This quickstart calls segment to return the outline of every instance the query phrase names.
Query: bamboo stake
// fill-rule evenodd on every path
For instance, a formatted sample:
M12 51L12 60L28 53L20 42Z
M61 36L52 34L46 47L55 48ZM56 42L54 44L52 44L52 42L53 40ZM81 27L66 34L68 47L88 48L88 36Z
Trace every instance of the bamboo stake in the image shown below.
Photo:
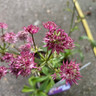
M77 0L73 0L73 2L80 17L86 32L88 37L90 40L94 40L92 35L91 32L90 28L89 27L87 22L83 13ZM96 57L96 47L93 48L93 50Z

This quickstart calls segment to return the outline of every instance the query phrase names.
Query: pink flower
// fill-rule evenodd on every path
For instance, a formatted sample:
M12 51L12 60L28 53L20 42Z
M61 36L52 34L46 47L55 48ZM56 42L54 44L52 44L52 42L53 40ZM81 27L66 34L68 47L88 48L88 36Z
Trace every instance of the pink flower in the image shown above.
M30 34L34 34L38 32L39 31L39 27L36 26L31 24L32 25L27 26L29 27L24 27L24 30L30 33Z
M19 40L27 40L28 36L28 33L24 31L19 31L17 34L17 38L19 38Z
M5 42L11 43L15 43L17 40L15 33L11 32L7 33L4 35L4 38Z
M36 67L36 63L34 61L34 54L31 53L27 51L25 52L21 52L21 54L15 58L13 59L15 60L10 63L12 64L9 64L11 72L12 73L15 75L16 75L17 78L19 75L26 76L30 74L31 74L31 70L34 68L38 68Z
M25 52L26 51L30 51L31 47L30 43L26 43L28 44L22 45L21 44L20 49L23 53L23 50Z
M0 79L7 74L7 68L3 66L0 66Z
M1 28L6 29L8 28L8 25L2 22L0 24L0 29L3 29Z
M5 53L5 54L2 58L2 60L7 61L5 62L9 62L12 61L14 57L13 58L13 54L9 53Z
M73 40L66 34L68 33L63 32L65 31L61 29L57 29L56 31L47 32L45 37L44 40L44 42L47 44L43 47L48 47L48 50L52 49L52 52L56 51L59 55L59 52L64 52L64 49L72 49L74 46Z
M49 29L49 31L56 30L57 26L58 27L54 22L50 21L43 23L44 28Z
M60 69L62 71L60 73L62 80L66 80L66 83L70 83L72 86L72 82L76 84L78 84L76 80L80 80L80 77L82 77L80 74L79 68L79 64L76 64L75 61L71 61L68 65L68 60L65 64L63 61L63 64Z

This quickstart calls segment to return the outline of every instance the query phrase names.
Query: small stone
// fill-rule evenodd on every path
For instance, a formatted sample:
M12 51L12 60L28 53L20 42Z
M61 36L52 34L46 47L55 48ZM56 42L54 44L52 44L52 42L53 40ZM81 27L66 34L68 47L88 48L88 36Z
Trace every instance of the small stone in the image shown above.
M35 17L38 17L38 14L35 14Z
M34 23L35 26L39 25L40 23L39 19L38 21L37 19Z
M46 6L44 5L42 6L43 10Z
M68 20L66 19L68 18L64 16L64 21Z
M47 13L50 13L52 11L48 9L47 8Z
M89 10L92 10L92 7L90 5Z
M7 78L4 77L4 80L7 81L8 81Z
M88 88L90 92L91 90L90 86L89 88Z

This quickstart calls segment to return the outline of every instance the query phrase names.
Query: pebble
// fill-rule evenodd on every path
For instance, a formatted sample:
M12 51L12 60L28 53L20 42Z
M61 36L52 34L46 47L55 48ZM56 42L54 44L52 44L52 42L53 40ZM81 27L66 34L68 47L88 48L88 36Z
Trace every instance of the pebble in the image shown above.
M36 26L40 24L40 22L41 21L37 20L34 22L34 26L35 24Z
M48 8L46 12L49 13L52 11L50 10Z

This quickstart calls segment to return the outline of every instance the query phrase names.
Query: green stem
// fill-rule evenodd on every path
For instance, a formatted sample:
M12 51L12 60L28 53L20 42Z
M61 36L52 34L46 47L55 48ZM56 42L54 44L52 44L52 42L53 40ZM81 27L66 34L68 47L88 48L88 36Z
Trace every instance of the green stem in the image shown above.
M19 53L20 51L15 45L14 47Z
M36 45L34 39L33 34L31 34L33 42L33 44L36 51Z
M75 15L75 11L76 7L75 9L75 3L74 5L72 15L70 27L69 34L68 35L70 36L72 32L71 30L73 25L74 15Z
M3 29L2 27L2 36L4 34Z
M45 60L44 56L37 51L37 54L44 60Z
M52 49L46 61L47 62L52 54Z

